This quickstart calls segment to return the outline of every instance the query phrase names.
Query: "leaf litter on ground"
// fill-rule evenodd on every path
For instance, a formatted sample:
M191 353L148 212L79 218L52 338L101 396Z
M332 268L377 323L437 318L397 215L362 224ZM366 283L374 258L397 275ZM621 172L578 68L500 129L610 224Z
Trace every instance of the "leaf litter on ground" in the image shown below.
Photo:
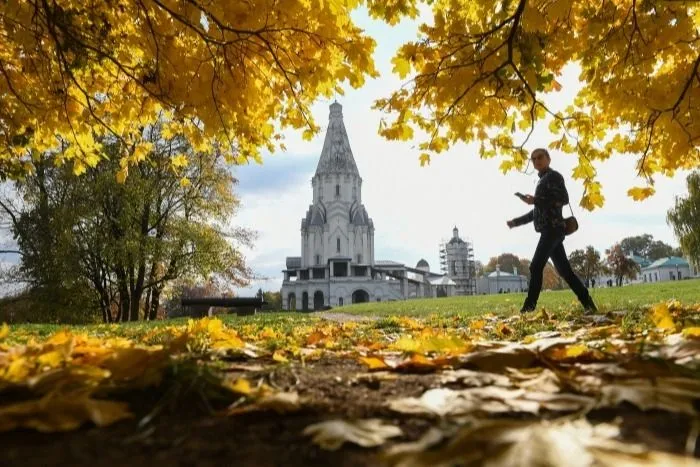
M477 442L494 448L483 449L472 465L527 465L517 459L534 459L526 444L552 444L552 457L541 453L543 465L563 465L556 456L568 448L580 454L578 465L649 465L651 459L680 462L677 458L645 450L597 433L602 429L587 423L585 416L590 410L631 404L643 410L661 410L697 419L700 355L699 307L667 302L650 307L646 315L635 316L633 324L622 325L623 313L591 318L575 316L564 322L554 313L542 310L531 316L485 316L469 321L397 317L349 323L307 320L302 326L272 324L228 326L216 317L190 321L185 325L163 325L141 333L121 333L120 327L104 326L94 333L66 329L42 338L16 335L12 327L0 327L0 393L27 389L27 398L0 404L0 431L24 428L52 431L75 429L88 421L102 427L131 416L127 405L109 398L130 391L169 384L169 370L180 361L211 369L212 381L229 399L224 415L233 416L253 410L271 410L283 416L313 402L303 397L291 386L277 388L266 379L274 367L305 366L321 359L355 360L368 371L347 378L348 384L370 383L370 387L398 384L406 374L433 374L432 387L415 396L387 398L385 406L408 417L438 417L427 443L425 439L388 451L394 465L443 465L412 463L424 458L449 465L451 454L463 453L463 445ZM345 441L363 446L379 446L403 434L398 426L377 419L323 422L309 426L304 432L326 448L340 448ZM529 421L499 422L489 418L524 414ZM447 420L458 425L448 433L437 428ZM420 454L410 461L398 454L413 450ZM438 438L444 445L439 457L432 447ZM494 432L493 442L480 440L485 432ZM70 405L65 397L81 393ZM537 419L545 415L553 420L545 422Z

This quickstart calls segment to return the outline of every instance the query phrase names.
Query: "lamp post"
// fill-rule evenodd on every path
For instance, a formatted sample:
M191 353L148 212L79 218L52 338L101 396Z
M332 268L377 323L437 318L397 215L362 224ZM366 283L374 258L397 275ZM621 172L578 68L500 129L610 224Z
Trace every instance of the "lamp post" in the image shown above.
M500 289L499 288L500 267L500 266L497 262L496 267L496 275L497 273L496 280L496 293L498 294Z

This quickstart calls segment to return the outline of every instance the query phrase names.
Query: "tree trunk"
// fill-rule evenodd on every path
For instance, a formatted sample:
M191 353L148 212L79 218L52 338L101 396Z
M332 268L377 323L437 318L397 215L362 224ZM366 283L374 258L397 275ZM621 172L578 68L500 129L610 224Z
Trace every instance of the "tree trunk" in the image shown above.
M159 299L161 291L160 287L153 287L151 294L150 306L148 310L148 319L153 320L157 319L157 315L159 307Z
M150 320L149 319L149 313L151 300L152 292L152 288L149 288L146 292L145 302L144 307L144 315L143 317L144 321Z

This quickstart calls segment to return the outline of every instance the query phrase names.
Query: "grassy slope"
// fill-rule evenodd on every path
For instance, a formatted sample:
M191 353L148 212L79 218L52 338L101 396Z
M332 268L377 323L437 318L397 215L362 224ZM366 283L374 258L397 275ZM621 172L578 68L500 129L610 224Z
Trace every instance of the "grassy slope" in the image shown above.
M429 317L437 323L453 317L474 318L487 313L502 315L517 313L524 298L524 293L411 300L403 301L360 304L335 308L329 312L385 317L400 316ZM623 310L633 313L657 302L676 299L685 304L700 304L700 280L686 280L684 281L633 285L620 288L595 289L591 293L601 311ZM266 312L254 316L218 315L228 324L233 326L250 324L256 327L270 326L284 330L316 321L318 313L282 312ZM93 334L104 334L113 336L136 337L157 326L186 324L186 318L165 321L126 323L115 325L96 325L70 326L77 331L83 329ZM580 308L571 290L542 292L539 305L563 318ZM26 324L11 326L17 330L21 330L29 336L40 338L69 326L53 324Z
M359 314L368 314L380 316L402 315L407 316L420 316L432 314L444 315L475 316L487 313L502 315L518 312L525 298L525 293L506 294L459 297L450 297L435 299L424 299L379 303L370 303L348 306L335 309L344 313ZM631 285L620 288L610 288L592 289L591 294L601 312L620 310L630 311L643 308L651 304L672 299L676 299L687 304L700 303L700 279L680 281ZM574 294L568 290L542 292L538 305L548 310L555 311L580 307Z

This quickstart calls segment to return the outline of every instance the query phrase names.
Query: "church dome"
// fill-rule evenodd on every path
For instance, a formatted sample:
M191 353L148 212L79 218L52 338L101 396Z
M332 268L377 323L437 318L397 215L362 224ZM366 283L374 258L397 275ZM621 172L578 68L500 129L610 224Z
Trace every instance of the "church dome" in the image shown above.
M313 225L323 226L326 222L326 216L325 209L320 205L313 205L307 212L306 217L301 224L306 227L315 226Z
M425 271L429 271L429 263L424 259L420 259L416 265L416 269L420 269Z
M359 206L351 210L350 219L351 217L351 223L355 225L369 225L369 217L364 206Z

